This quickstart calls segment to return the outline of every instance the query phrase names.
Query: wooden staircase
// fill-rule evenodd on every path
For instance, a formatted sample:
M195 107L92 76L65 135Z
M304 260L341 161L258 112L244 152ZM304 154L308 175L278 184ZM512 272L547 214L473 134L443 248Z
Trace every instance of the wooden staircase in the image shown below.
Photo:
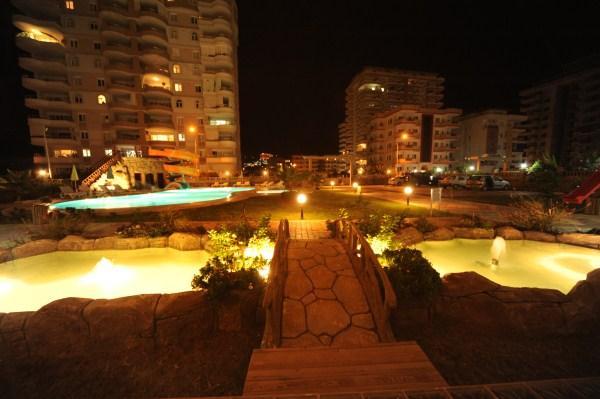
M365 347L343 348L320 347L312 348L284 348L255 350L251 359L243 393L244 396L314 394L318 393L371 392L428 389L448 386L446 382L435 368L417 343L413 341L406 341Z
M103 173L107 172L110 167L114 165L121 159L120 155L115 155L108 157L104 158L91 168L92 172L86 177L82 180L82 184L89 187L102 176Z

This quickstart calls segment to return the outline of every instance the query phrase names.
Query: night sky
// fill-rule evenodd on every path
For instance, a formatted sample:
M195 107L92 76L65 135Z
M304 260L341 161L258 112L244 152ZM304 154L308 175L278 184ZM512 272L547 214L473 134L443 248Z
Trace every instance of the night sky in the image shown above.
M567 63L600 52L600 1L493 1L361 0L238 0L240 37L239 60L242 149L246 157L265 151L286 155L297 153L333 153L337 151L337 125L344 120L344 90L351 79L363 66L370 65L437 72L446 78L445 105L462 108L467 112L493 107L518 111L518 90L561 72ZM0 107L4 126L1 132L7 145L0 146L0 159L28 152L25 113L17 81L16 52L7 1L0 1L2 65Z

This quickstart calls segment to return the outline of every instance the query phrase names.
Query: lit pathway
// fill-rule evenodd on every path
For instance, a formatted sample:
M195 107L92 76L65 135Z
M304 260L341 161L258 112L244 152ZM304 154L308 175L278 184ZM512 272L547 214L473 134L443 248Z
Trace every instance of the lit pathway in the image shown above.
M361 286L353 271L350 261L341 243L332 239L306 240L291 239L288 249L288 273L284 293L282 331L282 347L309 347L322 346L353 347L371 345L379 342L371 312Z
M330 235L326 228L325 221L323 220L289 220L290 232L290 237L293 239L301 239L305 240L310 239L314 239L329 238Z

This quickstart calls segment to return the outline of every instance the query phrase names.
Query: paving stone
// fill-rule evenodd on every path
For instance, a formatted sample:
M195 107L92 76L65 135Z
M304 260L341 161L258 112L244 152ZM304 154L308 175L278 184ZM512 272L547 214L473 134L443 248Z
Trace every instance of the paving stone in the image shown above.
M312 292L302 298L302 303L305 305L307 305L313 302L317 299L317 296L313 293Z
M288 259L295 259L300 260L313 257L313 251L307 249L301 248L289 248L288 251Z
M356 327L351 327L334 337L333 341L331 346L336 347L347 347L366 346L373 345L379 343L379 338L377 334L372 331Z
M316 288L324 289L328 289L332 287L336 279L336 274L324 266L323 265L319 265L307 271L306 273L312 282L313 286Z
M356 276L354 272L353 269L344 269L342 270L336 271L337 274L341 276L353 277L357 277Z
M353 316L352 317L352 324L355 326L367 329L371 329L375 328L374 322L371 313L366 313L364 314L357 314Z
M318 338L311 333L307 332L296 338L283 338L280 346L284 348L289 347L315 347L322 346L322 344Z
M369 307L359 282L355 277L339 276L334 285L333 290L339 301L343 303L345 309L351 314L364 313L369 312Z
M310 280L302 270L298 269L298 270L289 272L287 278L285 285L284 296L288 298L295 299L300 299L306 295L313 290L313 287Z
M316 298L325 299L336 299L336 297L334 293L331 289L316 289L313 291L316 296Z
M313 258L309 258L307 259L303 259L300 261L300 265L304 271L308 270L318 265L317 261Z
M301 334L306 331L305 314L305 309L303 304L297 300L284 299L283 305L282 324L282 337L289 338L297 337Z
M333 336L346 328L350 323L350 318L342 306L338 301L320 299L307 306L307 312L308 330L315 335L327 334Z
M293 249L291 248L298 249L302 249L306 248L307 241L294 239L289 242L288 249Z
M325 258L325 263L328 268L333 271L340 271L346 269L351 269L351 265L349 260L346 254L341 254L339 255Z
M291 260L288 260L287 269L288 269L288 273L290 272L294 272L300 270L300 262L301 261L289 259Z
M336 246L330 245L326 245L324 242L328 240L322 240L318 241L312 241L307 244L306 248L313 251L317 254L325 256L336 256L339 252Z
M319 339L322 344L327 346L331 345L332 339L332 337L326 334L322 334L324 335L319 336Z

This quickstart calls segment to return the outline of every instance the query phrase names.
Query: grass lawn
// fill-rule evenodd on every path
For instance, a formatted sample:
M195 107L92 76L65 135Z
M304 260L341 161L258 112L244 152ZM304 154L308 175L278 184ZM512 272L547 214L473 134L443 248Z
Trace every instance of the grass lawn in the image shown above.
M429 215L429 209L412 205L408 209L404 204L362 196L347 192L321 190L308 194L308 202L304 207L304 219L331 219L336 218L340 208L347 208L352 217L358 217L369 212L377 212L391 214L402 212L409 217ZM273 221L285 218L292 220L300 218L300 208L295 199L295 195L285 193L281 195L274 195L253 197L243 201L208 207L202 207L177 211L181 216L191 220L206 221L236 221L245 213L248 218L257 219L266 214L270 214ZM138 214L103 216L95 216L96 221L128 221L134 219L142 221L159 220L160 213L139 213ZM445 213L434 211L434 215L445 215Z

